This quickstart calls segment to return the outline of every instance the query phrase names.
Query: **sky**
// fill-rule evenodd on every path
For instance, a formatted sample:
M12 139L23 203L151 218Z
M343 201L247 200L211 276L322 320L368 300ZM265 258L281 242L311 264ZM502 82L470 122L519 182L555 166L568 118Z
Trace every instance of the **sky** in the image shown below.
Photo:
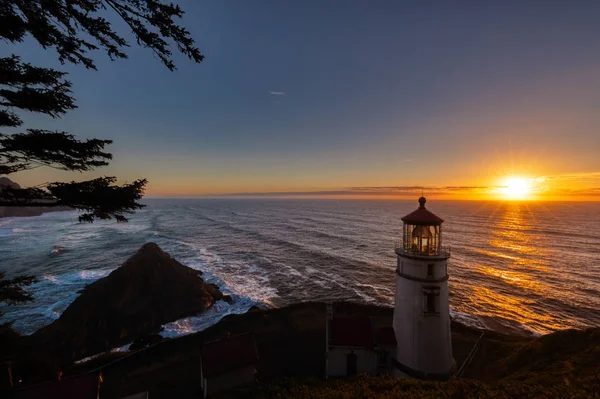
M129 59L111 62L102 52L94 55L99 71L84 70L81 66L61 65L52 51L46 51L31 40L17 46L0 43L0 52L20 55L24 61L68 71L78 109L57 120L34 114L22 114L26 127L66 130L81 139L94 137L115 140L110 149L115 158L110 166L84 175L40 168L10 176L24 186L51 181L78 180L113 174L122 182L148 178L148 196L186 196L275 193L282 195L410 196L422 189L440 197L474 199L506 196L507 179L517 177L527 184L528 198L600 200L600 2L503 1L419 2L377 1L212 1L182 0L177 2L187 12L181 23L190 31L205 59L200 65L175 55L178 71L170 72L149 50L137 47L123 25L113 17L114 26L130 40Z

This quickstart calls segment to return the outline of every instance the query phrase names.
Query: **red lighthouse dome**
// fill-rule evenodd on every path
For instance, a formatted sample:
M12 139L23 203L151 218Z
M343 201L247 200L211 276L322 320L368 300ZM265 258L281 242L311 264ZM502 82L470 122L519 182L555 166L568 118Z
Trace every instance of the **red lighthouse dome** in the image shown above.
M442 224L444 220L425 208L426 198L421 196L418 201L420 205L418 209L400 219L405 223L424 225L434 225L438 226Z

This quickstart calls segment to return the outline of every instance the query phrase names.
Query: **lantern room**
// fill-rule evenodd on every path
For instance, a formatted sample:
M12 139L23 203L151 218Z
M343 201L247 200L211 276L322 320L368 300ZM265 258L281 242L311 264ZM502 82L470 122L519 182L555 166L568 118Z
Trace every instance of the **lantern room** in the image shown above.
M404 223L403 230L403 249L405 253L421 256L438 256L442 253L441 226L444 220L431 212L425 208L426 198L421 196L418 201L420 205L418 209L411 213L405 216L401 219Z

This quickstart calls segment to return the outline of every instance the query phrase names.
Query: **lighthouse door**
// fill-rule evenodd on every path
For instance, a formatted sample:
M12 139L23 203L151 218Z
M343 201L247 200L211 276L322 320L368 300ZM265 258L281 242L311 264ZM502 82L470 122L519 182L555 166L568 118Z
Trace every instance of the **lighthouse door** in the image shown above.
M357 374L357 355L353 352L352 352L347 355L347 376L353 376Z

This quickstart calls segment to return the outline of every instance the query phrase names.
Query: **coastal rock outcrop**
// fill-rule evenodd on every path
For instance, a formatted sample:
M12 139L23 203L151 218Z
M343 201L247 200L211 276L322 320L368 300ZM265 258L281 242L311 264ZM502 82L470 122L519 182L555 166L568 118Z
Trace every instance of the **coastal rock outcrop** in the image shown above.
M63 362L67 362L99 353L111 348L121 346L142 337L157 333L164 324L186 317L196 315L211 307L218 300L227 300L217 286L205 283L201 277L201 272L185 266L172 258L155 243L147 243L122 265L107 276L85 287L78 298L65 310L58 320L36 332L32 337L36 345L42 345Z
M44 206L28 207L24 206L14 207L10 207L0 206L0 218L5 217L14 217L35 216L39 216L44 213L71 210L71 208L65 207L48 207ZM10 179L6 177L0 177L0 191L1 193L4 187L15 189L21 189L20 185L14 182Z

